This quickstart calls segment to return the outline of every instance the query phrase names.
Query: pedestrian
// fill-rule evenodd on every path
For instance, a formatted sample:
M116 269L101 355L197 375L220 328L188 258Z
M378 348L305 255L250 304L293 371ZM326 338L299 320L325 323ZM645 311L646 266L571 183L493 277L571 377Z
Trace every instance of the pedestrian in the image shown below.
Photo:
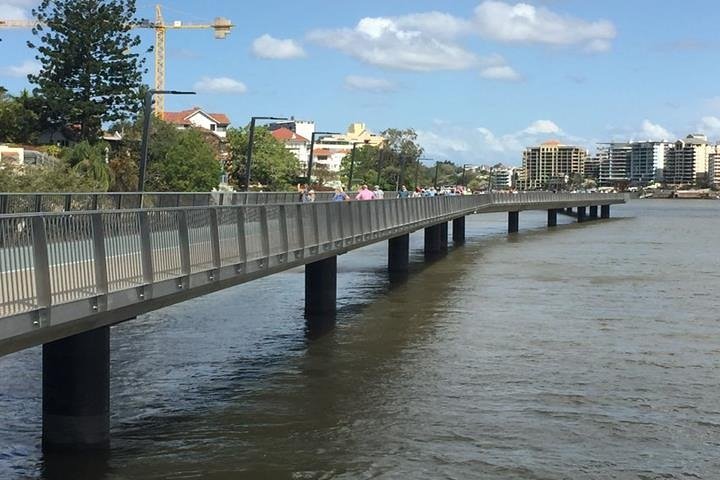
M379 185L375 185L374 188L373 194L375 195L375 199L381 200L384 199L384 191L380 189Z
M314 202L315 200L315 191L312 189L311 188L308 192L308 198L307 202L310 203Z
M343 191L342 187L336 187L335 190L334 196L332 197L332 201L345 201L350 199L350 198L347 193Z
M297 189L300 195L300 200L302 203L306 203L311 202L308 188L306 184L297 184Z
M357 200L373 200L375 197L374 193L367 188L369 187L365 184L364 183L361 187L360 191L358 193L355 198Z
M408 198L410 194L405 185L402 185L400 190L398 193L397 197L400 198Z

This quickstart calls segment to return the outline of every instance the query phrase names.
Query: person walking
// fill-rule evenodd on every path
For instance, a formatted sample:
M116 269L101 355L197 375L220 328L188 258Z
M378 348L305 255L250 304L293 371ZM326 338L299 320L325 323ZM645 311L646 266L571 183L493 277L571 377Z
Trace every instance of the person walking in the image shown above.
M371 200L375 199L375 196L373 192L369 190L367 185L363 183L360 190L354 199L359 200Z
M381 188L377 185L375 185L374 188L373 194L375 195L375 199L381 200L384 199L384 191L380 189Z
M345 201L350 199L349 195L343 191L342 187L336 187L335 190L334 196L332 197L332 201Z
M298 192L300 195L300 201L303 203L307 203L311 202L309 190L306 184L298 184L297 187Z
M405 185L402 185L400 190L397 195L397 198L408 198L410 194Z

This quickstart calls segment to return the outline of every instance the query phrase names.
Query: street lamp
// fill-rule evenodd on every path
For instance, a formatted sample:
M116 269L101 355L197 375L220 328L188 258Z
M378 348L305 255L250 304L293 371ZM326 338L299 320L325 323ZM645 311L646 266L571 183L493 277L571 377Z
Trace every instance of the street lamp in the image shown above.
M433 158L425 157L421 157L417 159L417 161L415 175L415 185L416 189L418 187L419 175L419 171L420 163L424 161L434 161L434 159Z
M438 161L436 161L435 169L434 182L434 187L437 191L438 185L438 173L440 162Z
M255 124L257 120L290 120L285 117L255 116L254 115L251 119L248 140L247 154L246 156L245 181L244 190L247 191L249 190L250 177L251 171L251 165L253 149L254 135Z
M361 144L368 144L370 140L366 140L363 142L352 142L351 162L348 181L347 186L347 191L350 192L351 188L354 170L355 159L356 145Z
M313 132L311 135L310 153L309 154L307 173L307 179L308 185L312 181L311 179L313 163L313 154L315 141L315 137L319 135L340 135L340 133L334 132Z
M152 105L152 99L153 95L162 95L166 94L177 95L193 95L197 92L190 91L160 90L150 89L146 91L144 99L143 126L141 145L141 157L139 169L138 192L143 192L144 190L145 174L148 160L149 138L150 121Z
M466 178L465 173L466 175L466 168L469 166L473 166L469 164L464 164L463 166L462 177L462 181L461 185L464 187L466 187L466 183L465 182Z

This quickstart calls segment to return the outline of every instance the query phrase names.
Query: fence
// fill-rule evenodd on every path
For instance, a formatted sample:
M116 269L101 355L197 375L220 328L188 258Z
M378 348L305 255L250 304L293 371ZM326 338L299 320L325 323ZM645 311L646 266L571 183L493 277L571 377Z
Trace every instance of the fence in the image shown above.
M495 194L367 201L299 203L254 205L232 205L116 210L97 210L7 215L0 217L0 318L47 309L52 306L79 303L80 309L63 313L69 319L167 294L270 269L284 269L475 212L484 212L504 204L506 210L623 203L622 196L609 194L555 194L541 192L520 194ZM43 326L43 319L35 319L36 326ZM0 320L0 340L3 336L3 324Z

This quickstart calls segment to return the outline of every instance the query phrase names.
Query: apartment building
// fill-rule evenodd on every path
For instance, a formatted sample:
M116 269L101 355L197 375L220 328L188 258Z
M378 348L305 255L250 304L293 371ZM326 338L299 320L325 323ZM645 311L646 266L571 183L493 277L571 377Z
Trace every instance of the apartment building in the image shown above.
M705 135L701 134L690 134L685 139L677 141L667 149L665 161L664 178L665 182L670 185L702 185L708 183L709 179L709 161L711 152L716 152L716 147L709 144Z
M538 146L526 148L523 153L524 188L528 190L547 188L551 184L563 182L573 174L582 174L584 170L584 164L588 154L587 150L579 146L563 145L560 141L552 140Z

